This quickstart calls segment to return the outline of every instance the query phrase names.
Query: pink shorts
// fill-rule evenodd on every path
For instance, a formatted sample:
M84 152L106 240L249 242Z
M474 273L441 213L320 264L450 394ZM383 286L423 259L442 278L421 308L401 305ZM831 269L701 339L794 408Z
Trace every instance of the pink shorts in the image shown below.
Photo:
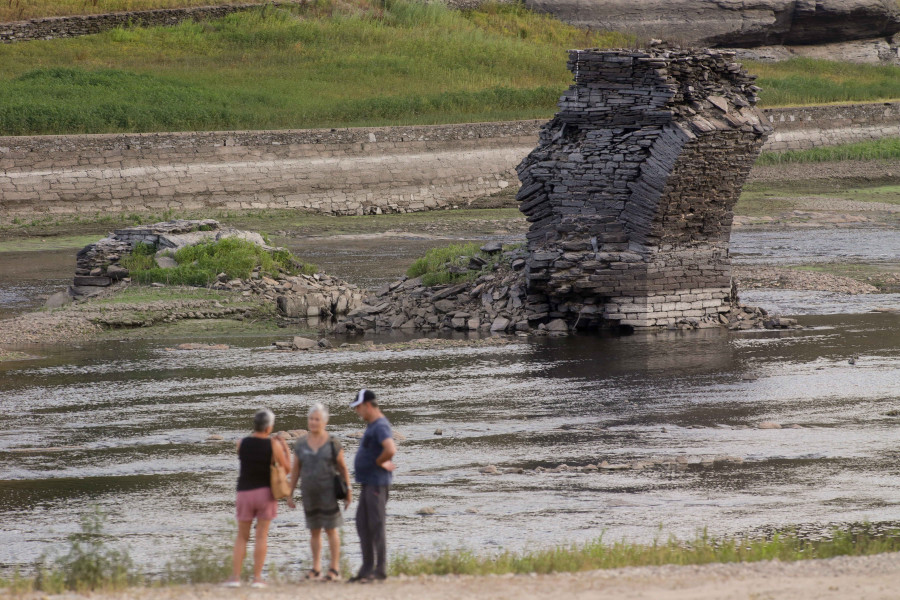
M272 521L277 515L277 502L272 495L270 487L263 487L250 490L240 491L237 492L236 508L236 517L238 521L251 521L255 518L258 520L265 520Z

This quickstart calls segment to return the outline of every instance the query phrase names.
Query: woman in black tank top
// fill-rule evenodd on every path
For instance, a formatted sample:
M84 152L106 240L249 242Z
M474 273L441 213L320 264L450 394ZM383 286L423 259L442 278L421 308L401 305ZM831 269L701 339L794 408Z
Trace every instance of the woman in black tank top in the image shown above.
M238 532L233 553L233 567L232 576L224 585L228 587L239 587L241 570L253 520L257 522L256 529L254 559L254 579L251 587L258 588L267 587L261 576L267 550L267 537L270 524L277 514L277 502L272 495L270 485L270 466L274 459L290 473L291 467L290 452L284 440L278 436L270 437L274 424L274 414L266 408L254 415L254 432L238 442L237 449L240 465L237 487L236 509L238 524Z

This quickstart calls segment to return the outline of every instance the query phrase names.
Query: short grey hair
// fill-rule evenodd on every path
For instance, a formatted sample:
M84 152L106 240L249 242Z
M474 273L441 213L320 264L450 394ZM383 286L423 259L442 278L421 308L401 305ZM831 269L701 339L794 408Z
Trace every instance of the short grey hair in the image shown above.
M310 408L308 412L308 417L309 417L316 413L320 413L324 421L328 421L330 415L328 409L321 403L314 403Z
M274 425L275 416L273 412L267 408L263 408L255 413L253 423L255 432L263 432L270 427Z

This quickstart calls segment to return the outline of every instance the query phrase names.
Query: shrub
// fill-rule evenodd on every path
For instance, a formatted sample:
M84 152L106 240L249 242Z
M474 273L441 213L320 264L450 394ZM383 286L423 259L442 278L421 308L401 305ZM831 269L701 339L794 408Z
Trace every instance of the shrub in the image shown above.
M46 556L40 561L34 587L43 591L58 593L65 589L81 592L100 589L118 589L137 582L139 578L134 572L134 566L127 551L110 548L105 544L103 531L106 515L98 507L81 517L81 531L68 536L70 547L66 554L57 558L48 566Z
M166 565L166 579L168 583L218 583L223 581L230 575L232 566L232 550L230 546L224 546L217 548L213 548L202 546L197 546L182 552L175 560Z
M422 283L427 286L431 286L473 280L486 270L491 270L497 261L496 255L490 255L479 250L479 244L475 243L455 244L444 247L429 249L424 256L416 260L409 268L406 274L410 277L422 277ZM485 260L487 265L478 270L468 270L464 272L451 272L451 267L464 268L469 264L471 258L476 256Z

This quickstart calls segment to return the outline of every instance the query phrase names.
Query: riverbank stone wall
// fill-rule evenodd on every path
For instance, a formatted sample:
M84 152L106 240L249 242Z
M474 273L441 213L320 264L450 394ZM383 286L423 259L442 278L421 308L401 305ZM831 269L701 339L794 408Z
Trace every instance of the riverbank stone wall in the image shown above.
M764 115L755 108L758 89L730 53L711 51L622 51L572 50L568 64L576 81L561 98L557 115L541 129L538 146L517 167L521 185L517 198L531 226L527 235L528 253L525 269L529 305L540 306L549 318L562 318L587 328L608 321L634 329L673 325L684 319L718 321L719 314L729 311L732 299L731 267L728 250L734 203L767 135L773 130Z
M96 34L116 28L137 27L171 26L186 21L200 21L218 19L232 13L255 9L265 6L279 7L300 4L299 2L272 2L267 4L256 3L126 11L110 13L48 17L5 23L0 23L0 43L9 43L77 37Z
M413 211L466 206L470 201L517 185L516 165L535 147L543 120L449 125L335 129L36 136L0 136L0 222L58 215L94 216L101 213L198 212L209 210L288 209L338 215ZM900 102L874 103L763 109L764 116L775 129L762 150L795 150L900 136Z

